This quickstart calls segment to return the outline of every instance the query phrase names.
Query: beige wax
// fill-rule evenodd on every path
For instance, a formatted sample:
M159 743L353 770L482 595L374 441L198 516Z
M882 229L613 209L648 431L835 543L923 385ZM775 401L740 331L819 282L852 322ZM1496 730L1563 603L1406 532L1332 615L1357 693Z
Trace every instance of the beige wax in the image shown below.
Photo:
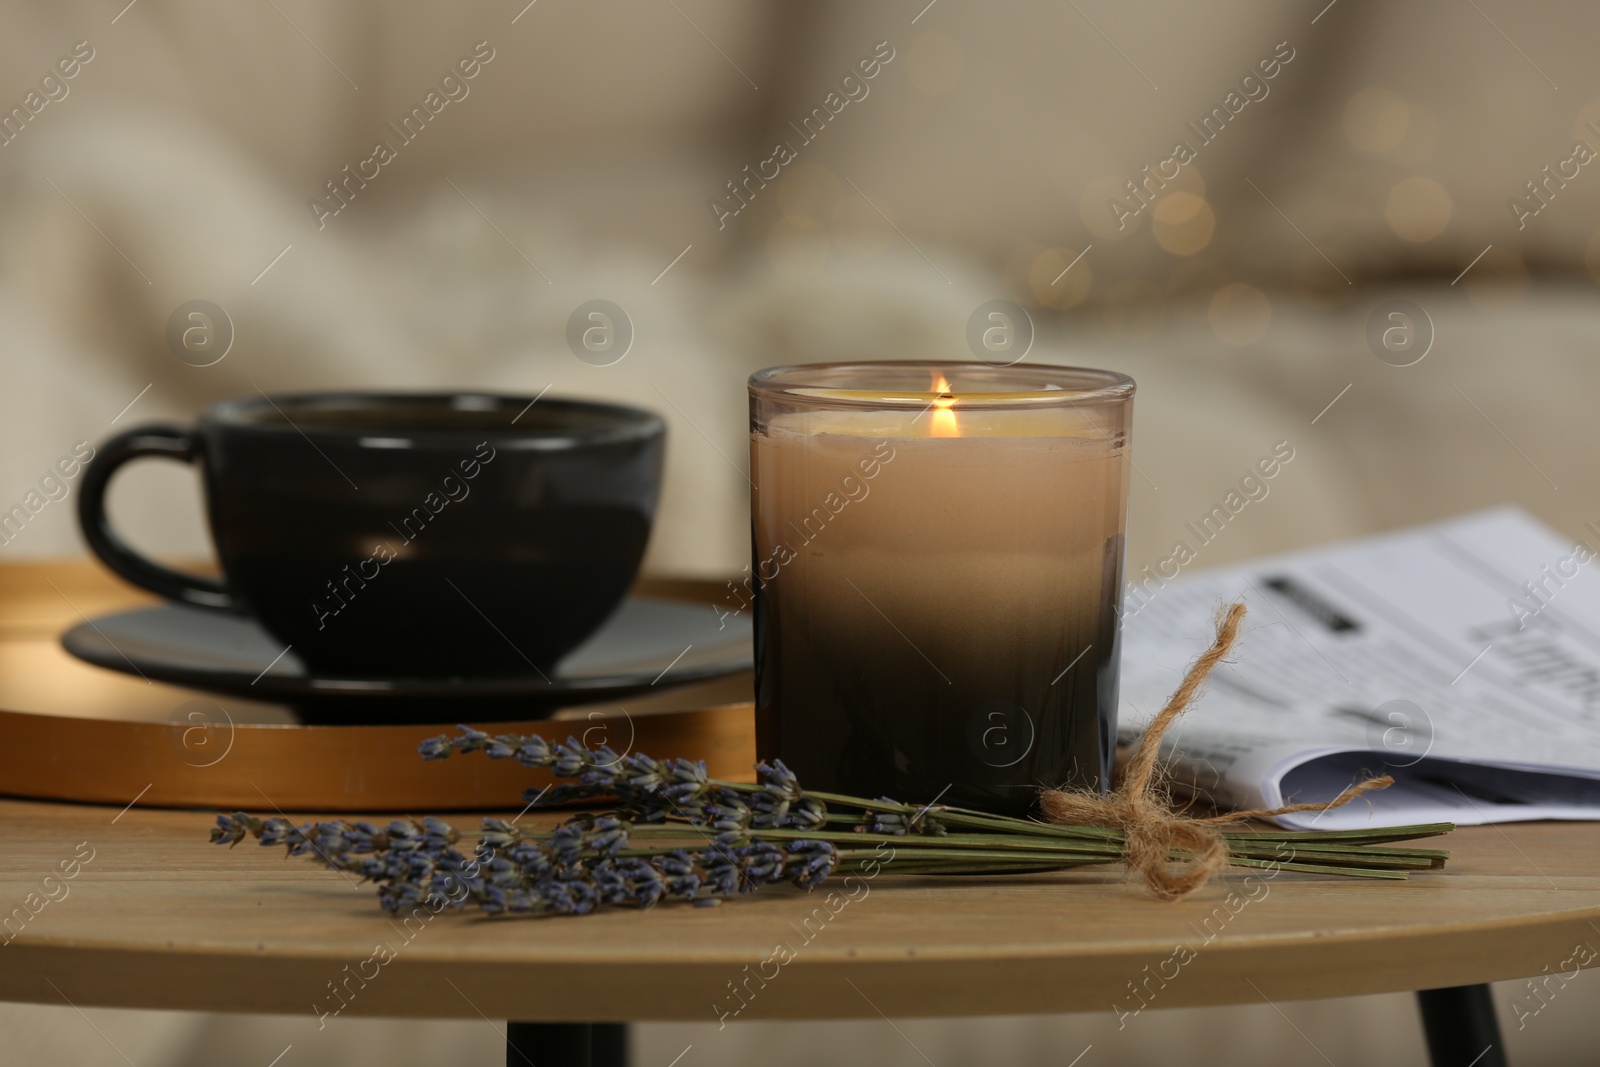
M1098 413L1063 407L963 411L958 403L952 412L957 436L934 436L936 410L792 412L776 416L752 440L755 550L762 584L763 724L786 733L785 751L793 751L795 730L821 730L819 752L868 736L885 749L883 759L943 776L996 787L996 760L969 751L973 723L998 701L1021 709L1036 759L1016 768L1041 775L1094 777L1094 748L1062 718L1074 703L1094 702L1096 671L1112 660L1116 629L1106 623L1120 583L1122 522L1127 486L1126 441ZM1060 679L1061 672L1082 655L1077 678ZM1038 751L1051 738L1072 751Z

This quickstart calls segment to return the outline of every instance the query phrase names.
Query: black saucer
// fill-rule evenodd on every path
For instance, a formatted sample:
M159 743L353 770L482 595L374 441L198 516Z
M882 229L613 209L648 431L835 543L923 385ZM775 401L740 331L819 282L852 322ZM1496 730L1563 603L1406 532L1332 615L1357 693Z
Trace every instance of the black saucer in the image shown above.
M104 668L233 697L292 705L304 721L319 724L484 721L542 717L559 707L624 697L675 685L714 679L752 669L752 630L747 618L719 617L707 606L630 596L598 632L544 675L531 668L524 675L462 678L361 678L312 675L295 655L248 617L174 604L105 615L75 626L62 635L61 644L75 657Z

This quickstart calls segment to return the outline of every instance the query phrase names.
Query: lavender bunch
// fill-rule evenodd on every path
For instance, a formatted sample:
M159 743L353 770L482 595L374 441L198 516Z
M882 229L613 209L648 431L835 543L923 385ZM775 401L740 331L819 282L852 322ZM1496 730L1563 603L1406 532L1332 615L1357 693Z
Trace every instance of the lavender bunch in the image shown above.
M670 842L637 843L631 839L634 825L610 815L582 814L550 830L524 830L513 822L485 818L470 856L455 847L463 835L440 819L398 819L381 828L367 822L319 821L298 826L283 818L261 819L239 812L219 815L211 832L212 843L234 845L251 836L264 846L284 846L289 856L314 856L330 867L378 884L379 905L395 914L427 905L434 911L475 905L488 914L587 914L602 906L650 907L669 898L707 907L738 892L784 881L808 888L826 880L838 864L838 851L829 842L801 839L775 844L742 836L734 841L708 837L700 848L674 847Z
M887 865L902 874L1046 871L1120 861L1126 833L1118 828L1057 825L943 805L921 805L804 790L782 761L757 764L754 784L710 779L704 762L586 748L573 738L554 744L539 736L494 735L462 725L457 735L432 738L418 746L425 761L478 753L548 772L563 782L523 794L530 807L604 801L607 811L579 814L551 828L527 829L513 821L485 818L472 843L440 819L305 823L240 813L218 815L210 841L234 846L248 837L376 884L380 905L390 912L475 906L489 915L587 914L606 906L650 907L668 900L709 907L742 892L785 881L810 890L837 874L877 874ZM1390 879L1442 866L1448 852L1380 845L1445 833L1451 823L1339 833L1225 831L1230 865Z

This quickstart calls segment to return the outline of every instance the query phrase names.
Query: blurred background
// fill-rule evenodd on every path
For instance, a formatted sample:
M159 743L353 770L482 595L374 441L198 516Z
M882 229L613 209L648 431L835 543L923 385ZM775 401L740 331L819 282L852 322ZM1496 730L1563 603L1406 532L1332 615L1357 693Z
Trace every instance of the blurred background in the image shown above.
M647 566L655 574L722 576L748 563L744 377L767 364L861 358L973 358L970 324L1000 307L1016 348L977 355L1113 367L1138 380L1129 572L1155 560L1279 440L1296 450L1267 499L1203 550L1202 567L1513 501L1571 537L1600 513L1592 402L1600 392L1600 66L1600 8L1579 2L1302 0L988 2L969 0L645 0L423 3L155 0L30 4L0 3L0 511L22 500L59 456L145 420L189 421L207 402L260 390L463 388L603 397L657 409L671 425L667 483ZM1102 1018L904 1024L945 1066L994 1060L1062 1064L1092 1040L1094 1063L1312 1061L1312 1049L1270 1008L1169 1012L1119 1034ZM921 1057L886 1024L813 1027L799 1046L774 1027L642 1026L638 1063L666 1062L687 1041L700 1063L809 1062L822 1055L913 1064ZM304 1021L89 1011L139 1063L266 1062ZM493 1062L501 1039L482 1024L343 1021L296 1043L296 1063L360 1064L458 1061ZM146 462L118 479L112 507L133 541L170 558L208 554L194 473ZM1409 997L1284 1006L1334 1062L1422 1063ZM117 1063L114 1052L71 1009L0 1008L0 1063ZM1510 1044L1527 1062L1579 1063L1579 1020L1600 1004L1600 982L1578 982ZM0 550L0 560L81 554L70 502L48 502ZM568 320L593 299L621 308L634 341L614 363L568 345ZM193 301L208 301L207 336L182 341Z

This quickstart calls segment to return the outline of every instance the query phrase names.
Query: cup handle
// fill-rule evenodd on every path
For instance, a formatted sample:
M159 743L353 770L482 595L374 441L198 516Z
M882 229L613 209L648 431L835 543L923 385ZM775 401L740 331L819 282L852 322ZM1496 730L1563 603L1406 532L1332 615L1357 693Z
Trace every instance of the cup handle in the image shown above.
M145 558L128 545L112 527L105 509L105 495L110 481L123 464L140 457L151 456L192 463L200 458L200 440L192 430L166 425L151 425L130 429L104 442L86 467L78 501L79 526L91 550L111 570L127 581L169 599L206 608L234 610L237 604L222 583L211 578L183 573Z

